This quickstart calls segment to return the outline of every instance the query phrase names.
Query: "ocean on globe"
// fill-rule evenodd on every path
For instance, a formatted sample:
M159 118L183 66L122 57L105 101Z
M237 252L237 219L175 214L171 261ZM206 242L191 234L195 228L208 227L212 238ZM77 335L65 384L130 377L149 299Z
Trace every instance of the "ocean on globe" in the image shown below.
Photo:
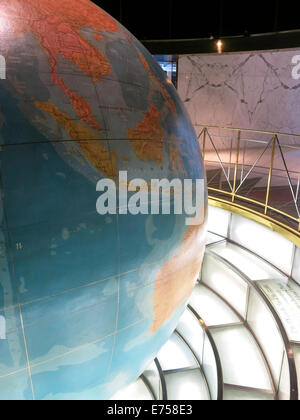
M194 130L174 87L154 59L128 31L96 5L87 0L0 0L0 42L1 66L0 95L0 222L0 400L70 400L109 399L118 391L138 378L149 365L175 329L191 295L200 270L204 251L205 223L188 227L185 214L123 214L119 212L100 216L95 205L100 193L95 189L100 179L108 179L117 182L121 171L128 171L128 181L139 178L149 184L154 179L204 179L203 164ZM206 196L201 205L206 213Z

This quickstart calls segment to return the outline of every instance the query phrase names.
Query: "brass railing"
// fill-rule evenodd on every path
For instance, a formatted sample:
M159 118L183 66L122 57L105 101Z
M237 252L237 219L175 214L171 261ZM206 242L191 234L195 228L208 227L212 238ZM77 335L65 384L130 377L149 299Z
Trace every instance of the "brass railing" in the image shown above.
M207 177L209 196L215 202L229 204L237 209L245 210L281 227L300 239L300 135L296 135L255 130L248 130L224 127L211 127L196 125L195 127L203 154Z

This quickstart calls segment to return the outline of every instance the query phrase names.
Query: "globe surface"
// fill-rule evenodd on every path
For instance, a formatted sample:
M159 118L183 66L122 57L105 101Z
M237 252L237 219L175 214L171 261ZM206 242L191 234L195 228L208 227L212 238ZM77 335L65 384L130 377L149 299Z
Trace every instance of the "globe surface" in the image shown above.
M137 378L155 357L175 328L191 294L201 266L204 247L204 225L186 226L185 215L117 214L99 215L96 210L97 193L96 185L99 180L108 178L117 182L120 171L128 171L128 179L142 178L148 183L153 179L203 179L203 167L194 131L174 88L153 58L129 32L102 10L87 0L2 0L0 4L0 52L5 60L5 79L0 80L0 158L1 162L0 249L0 317L2 328L0 343L0 399L108 399L117 391Z

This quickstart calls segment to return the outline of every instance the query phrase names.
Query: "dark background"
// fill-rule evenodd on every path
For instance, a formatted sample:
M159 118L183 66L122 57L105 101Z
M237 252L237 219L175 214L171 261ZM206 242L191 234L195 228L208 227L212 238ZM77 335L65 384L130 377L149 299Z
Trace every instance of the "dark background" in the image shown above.
M213 36L217 38L227 36L248 35L281 31L300 30L300 2L289 0L241 0L237 1L225 0L132 0L92 0L119 21L140 40L179 39L206 38Z

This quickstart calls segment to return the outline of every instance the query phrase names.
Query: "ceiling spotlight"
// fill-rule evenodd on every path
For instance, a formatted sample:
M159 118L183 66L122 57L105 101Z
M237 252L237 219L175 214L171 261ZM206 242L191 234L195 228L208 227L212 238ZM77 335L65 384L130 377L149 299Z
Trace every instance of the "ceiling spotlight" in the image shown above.
M222 54L223 50L223 42L220 40L218 40L217 43L218 53L221 54Z

